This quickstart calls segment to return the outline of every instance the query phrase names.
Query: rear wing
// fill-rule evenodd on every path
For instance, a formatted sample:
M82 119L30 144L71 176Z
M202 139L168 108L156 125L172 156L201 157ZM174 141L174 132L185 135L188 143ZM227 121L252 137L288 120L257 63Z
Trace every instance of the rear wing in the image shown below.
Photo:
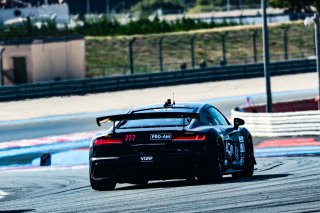
M200 115L199 113L181 112L154 112L152 113L141 113L125 114L121 114L105 116L96 118L97 125L100 126L101 126L102 123L105 123L111 121L116 122L114 121L131 120L151 119L164 118L187 118L198 119L199 121Z

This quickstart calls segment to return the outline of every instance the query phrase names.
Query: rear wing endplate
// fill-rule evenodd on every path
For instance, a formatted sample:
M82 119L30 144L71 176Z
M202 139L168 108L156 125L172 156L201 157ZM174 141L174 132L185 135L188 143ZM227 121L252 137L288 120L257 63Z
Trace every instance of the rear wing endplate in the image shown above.
M114 121L131 120L151 119L164 118L185 118L198 119L199 121L200 115L199 113L183 112L155 112L151 113L141 113L125 114L121 114L105 116L96 118L96 122L99 127L103 123L105 123L111 121L116 122Z

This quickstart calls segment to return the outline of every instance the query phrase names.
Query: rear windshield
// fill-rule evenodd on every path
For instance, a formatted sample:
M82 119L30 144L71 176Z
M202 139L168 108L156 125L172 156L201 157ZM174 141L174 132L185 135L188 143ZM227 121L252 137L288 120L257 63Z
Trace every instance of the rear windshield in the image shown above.
M165 127L176 127L190 124L190 123L192 119L185 118L183 123L183 118L160 118L158 119L147 119L135 120L123 121L119 123L118 129L142 128ZM157 109L150 109L142 110L134 112L135 113L143 113L164 112L193 112L193 108L159 108Z

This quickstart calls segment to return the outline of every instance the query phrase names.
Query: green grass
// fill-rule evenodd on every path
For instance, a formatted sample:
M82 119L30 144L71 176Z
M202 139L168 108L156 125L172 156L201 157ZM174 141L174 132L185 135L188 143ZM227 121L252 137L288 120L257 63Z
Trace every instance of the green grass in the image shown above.
M87 73L88 77L97 76L121 75L129 73L129 57L128 44L131 39L136 38L133 46L135 71L137 73L157 72L160 70L159 63L159 48L158 43L160 38L164 35L163 46L163 57L165 70L178 70L182 62L188 63L188 68L191 68L190 38L196 34L195 47L195 58L197 68L201 61L205 60L208 66L215 66L220 64L220 60L222 56L221 45L221 34L227 33L226 41L227 57L228 64L240 64L253 62L252 34L254 30L258 30L257 42L258 60L262 63L262 44L261 27L249 26L239 26L208 30L203 30L184 32L134 36L98 37L86 37L86 57ZM300 22L295 23L270 26L269 32L271 61L279 61L284 59L283 32L285 27L290 27L288 39L289 53L289 59L295 59L314 55L313 28L307 28Z

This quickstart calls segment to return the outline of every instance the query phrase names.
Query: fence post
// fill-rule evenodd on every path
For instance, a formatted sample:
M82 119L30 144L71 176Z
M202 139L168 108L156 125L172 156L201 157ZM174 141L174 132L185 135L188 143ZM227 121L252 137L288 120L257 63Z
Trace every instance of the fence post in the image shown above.
M284 42L284 59L287 60L288 60L288 32L290 28L289 27L285 27L287 28L284 28L283 36Z
M252 38L253 54L254 63L257 63L258 59L257 61L257 47L256 42L258 30L257 29L253 31Z
M135 42L136 38L132 38L134 39L130 40L129 45L129 52L130 68L130 73L133 74L134 74L134 66L133 51L133 43Z
M194 49L194 42L196 38L196 35L193 35L190 39L190 46L191 58L192 68L195 68L195 64Z
M27 16L27 30L28 28L29 39L32 39L33 33L32 25L30 16Z
M226 51L225 41L227 34L227 32L226 32L222 34L221 37L222 54L223 61L223 65L226 65L227 64L226 53L227 49ZM222 64L221 62L220 60L220 64Z
M162 48L164 36L162 36L159 40L159 44L158 42L159 48L159 57L160 67L160 71L162 72L164 71L163 64L163 48Z

